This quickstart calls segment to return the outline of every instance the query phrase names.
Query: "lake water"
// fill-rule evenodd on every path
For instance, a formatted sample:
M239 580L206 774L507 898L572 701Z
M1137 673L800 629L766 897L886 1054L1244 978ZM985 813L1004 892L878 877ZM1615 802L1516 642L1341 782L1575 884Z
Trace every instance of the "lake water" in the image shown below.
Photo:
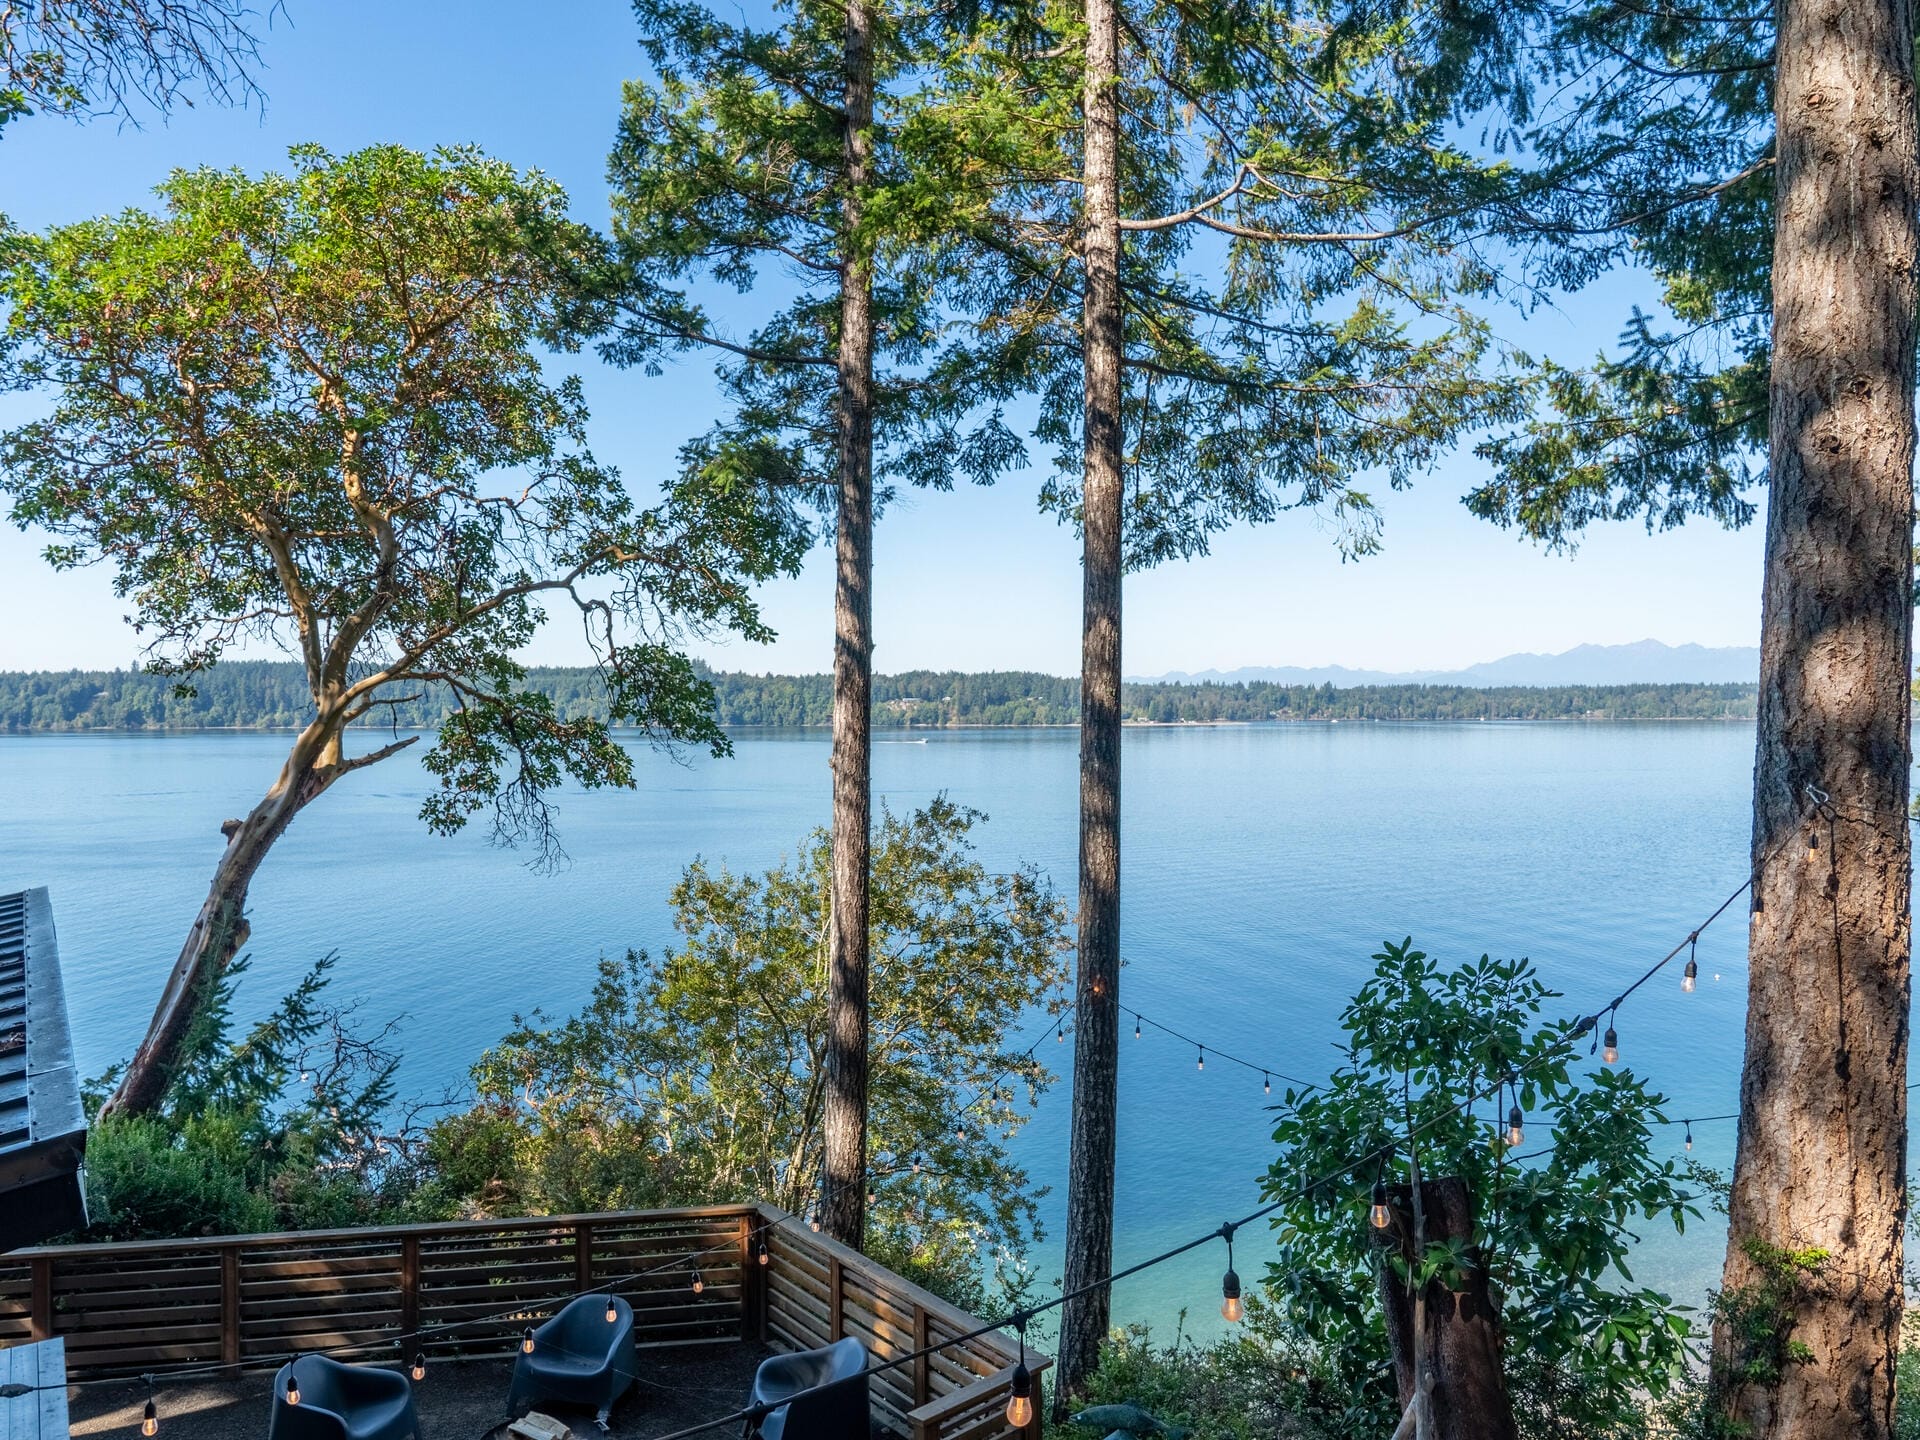
M1593 1009L1676 943L1740 882L1746 862L1752 735L1749 725L1356 725L1130 729L1125 739L1123 1003L1233 1053L1309 1078L1329 1070L1338 1014L1383 938L1411 935L1440 958L1527 954L1574 1011ZM364 996L370 1016L407 1015L402 1094L435 1094L505 1030L514 1011L566 1012L585 995L600 955L671 942L665 895L695 854L744 870L771 866L828 813L827 738L807 733L739 738L731 759L642 757L638 792L565 795L560 814L571 867L542 876L476 834L436 839L415 818L428 784L409 753L344 782L295 822L252 888L253 969L240 998L248 1015L271 1004L321 954L338 951L337 997ZM94 1074L135 1046L221 848L220 820L243 813L275 776L286 737L218 734L0 737L0 890L51 887L80 1064ZM1197 1073L1193 1050L1151 1032L1123 1042L1117 1259L1122 1265L1252 1208L1272 1147L1259 1077L1218 1062ZM1074 879L1077 738L1072 731L969 731L876 745L875 787L899 811L944 791L992 817L976 834L988 863L1038 862L1070 898ZM1672 1097L1671 1114L1716 1115L1736 1108L1744 997L1745 913L1738 905L1700 941L1701 988L1689 997L1664 973L1620 1013L1623 1058ZM1115 1315L1171 1332L1179 1306L1214 1329L1221 1257L1211 1247L1121 1285ZM1723 1235L1711 1216L1683 1238L1650 1224L1635 1275L1696 1298L1718 1273ZM1049 1042L1041 1053L1064 1073L1015 1150L1051 1193L1044 1208L1056 1239L1063 1214L1070 1057ZM1695 1158L1730 1165L1732 1125L1699 1127ZM1263 1268L1251 1235L1239 1247L1243 1274ZM1051 1244L1036 1256L1045 1280L1060 1273Z

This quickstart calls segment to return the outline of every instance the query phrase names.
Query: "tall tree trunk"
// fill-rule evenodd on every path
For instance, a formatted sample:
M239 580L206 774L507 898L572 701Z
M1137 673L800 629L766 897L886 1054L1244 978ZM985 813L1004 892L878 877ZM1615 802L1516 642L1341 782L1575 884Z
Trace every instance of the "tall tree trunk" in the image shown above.
M1118 109L1119 18L1117 0L1086 0L1088 30L1084 100L1084 311L1083 639L1080 732L1080 806L1078 954L1070 1164L1063 1285L1068 1294L1098 1283L1112 1268L1117 1119L1120 942L1121 654L1123 546L1123 329L1119 272ZM1055 1413L1063 1413L1093 1370L1110 1322L1110 1292L1101 1286L1064 1307Z
M228 841L213 877L207 897L188 934L147 1031L102 1114L135 1115L152 1111L163 1099L180 1057L180 1050L210 983L221 975L248 938L250 928L244 912L251 881L269 851L300 810L331 783L333 765L337 765L339 740L315 724L298 737L276 783L244 819L226 821L221 828Z
M873 519L872 422L873 323L871 262L860 231L864 192L869 183L873 90L872 18L867 0L849 0L846 11L844 60L845 184L839 350L839 489L836 540L835 633L832 759L832 919L829 985L823 1224L829 1235L856 1249L863 1249L867 1187L869 910Z
M1912 600L1916 147L1912 5L1906 0L1780 0L1776 67L1777 182L1769 496L1753 834L1755 884L1747 1031L1725 1285L1734 1294L1762 1278L1749 1244L1827 1251L1827 1261L1795 1298L1790 1338L1807 1347L1805 1363L1789 1362L1777 1383L1733 1384L1725 1368L1742 1340L1722 1324L1715 1336L1725 1410L1755 1437L1867 1440L1890 1435L1902 1289L1910 943L1909 736Z

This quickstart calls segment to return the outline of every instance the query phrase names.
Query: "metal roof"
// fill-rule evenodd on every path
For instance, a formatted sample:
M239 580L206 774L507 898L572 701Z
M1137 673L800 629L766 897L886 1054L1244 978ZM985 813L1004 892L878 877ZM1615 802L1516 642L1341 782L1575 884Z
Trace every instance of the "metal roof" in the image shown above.
M42 888L0 897L0 1251L16 1248L86 1224L81 1164L84 1152L86 1125L72 1053L68 1019L48 891Z

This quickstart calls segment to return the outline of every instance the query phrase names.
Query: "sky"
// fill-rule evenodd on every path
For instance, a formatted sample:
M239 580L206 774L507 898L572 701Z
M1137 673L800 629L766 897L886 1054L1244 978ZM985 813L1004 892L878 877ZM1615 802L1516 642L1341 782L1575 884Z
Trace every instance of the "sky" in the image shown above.
M1123 659L1127 674L1291 664L1402 670L1457 667L1511 653L1653 639L1714 645L1753 645L1759 630L1760 525L1729 533L1703 521L1651 536L1636 522L1591 531L1573 556L1549 554L1468 514L1460 502L1484 469L1465 448L1403 492L1384 495L1385 547L1379 556L1342 564L1331 533L1303 514L1218 536L1208 556L1128 577ZM262 37L264 107L242 110L204 104L133 126L38 117L10 124L0 145L0 211L31 229L140 204L172 168L208 165L259 171L284 165L288 146L314 141L337 153L376 142L472 145L561 181L579 219L603 224L608 216L604 163L618 115L621 82L643 70L628 9L620 0L556 0L534 7L497 0L289 0ZM876 669L1024 669L1077 674L1080 585L1078 537L1036 507L1044 456L991 488L907 494L882 518L877 534L874 617ZM0 669L100 668L135 663L139 647L105 571L53 573L39 557L46 538L2 525L0 545ZM655 378L575 357L593 413L592 449L639 486L670 473L679 447L719 413L710 364L694 354ZM696 644L697 652L720 668L786 672L824 671L831 660L831 554L820 548L799 577L765 586L759 597L775 642ZM1652 301L1646 278L1619 274L1545 312L1495 312L1498 333L1530 352L1580 362L1610 342L1633 304ZM538 638L527 657L538 664L584 659L575 638L557 627ZM0 426L19 420L33 402L0 396Z

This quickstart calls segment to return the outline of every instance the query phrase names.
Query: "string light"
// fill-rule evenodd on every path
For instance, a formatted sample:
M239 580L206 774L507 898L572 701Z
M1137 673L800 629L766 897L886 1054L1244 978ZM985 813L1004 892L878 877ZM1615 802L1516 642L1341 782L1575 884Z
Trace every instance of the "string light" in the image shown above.
M1270 1076L1263 1072L1263 1093L1267 1095L1271 1095L1271 1081Z
M815 1233L821 1232L821 1221L817 1209L809 1212L807 1222L810 1230Z
M922 1165L922 1160L920 1155L916 1153L913 1158L912 1163L912 1174L917 1176L921 1173Z
M1616 1030L1611 1021L1604 1035L1601 1056L1604 1064L1611 1066L1617 1063L1619 1058L1618 1040Z
M1032 1376L1026 1364L1025 1320L1023 1315L1018 1326L1018 1336L1020 1351L1011 1379L1009 1400L1005 1412L1006 1422L1018 1431L1032 1425L1034 1416Z
M870 1186L866 1193L866 1205L872 1208L877 1202L877 1195L875 1190Z
M1056 1038L1058 1043L1064 1044L1064 1026L1063 1021L1057 1028Z
M1509 1110L1506 1142L1509 1148L1518 1148L1524 1141L1523 1116L1522 1109L1516 1100Z
M967 1140L967 1131L963 1122L956 1127L956 1140L963 1143Z
M608 1294L604 1315L605 1321L609 1324L617 1323L618 1315L613 1294ZM761 1246L762 1255L764 1253L764 1242Z
M290 1406L298 1406L301 1402L299 1385L297 1375L290 1373L288 1377L285 1394L286 1403Z
M1135 1039L1140 1039L1142 1035L1141 1022L1141 1018L1136 1011L1136 1024L1134 1034Z
M763 1238L756 1243L756 1258L759 1265L766 1268L770 1262L770 1253Z
M1220 1312L1223 1319L1230 1323L1240 1323L1244 1317L1244 1308L1241 1296L1241 1283L1233 1264L1233 1225L1229 1223L1222 1226L1222 1233L1227 1245L1228 1266L1222 1281L1223 1300Z
M1204 1071L1205 1067L1205 1054L1204 1047L1200 1047L1198 1051L1196 1067L1198 1071Z
M529 1326L524 1330L520 1348L522 1353L531 1354L535 1351L535 1331Z
M146 1437L155 1436L159 1427L156 1403L154 1397L154 1376L149 1374L144 1377L147 1383L147 1397L144 1408L141 1426L141 1434Z
M1810 824L1808 829L1807 860L1810 866L1818 862L1819 857L1820 843L1818 829Z
M693 1293L697 1295L702 1294L705 1288L704 1278L697 1267L691 1271L691 1288Z
M1691 1132L1691 1122L1690 1121L1683 1121L1684 1129L1684 1142L1686 1151L1690 1153L1693 1147L1693 1138Z
M426 1360L423 1352L416 1352L410 1371L412 1380L418 1382L424 1380L426 1373Z
M1689 957L1684 968L1681 984L1682 993L1690 993L1695 990L1698 976L1697 955L1698 932L1695 931L1688 936Z
M1374 1229L1384 1230L1391 1224L1391 1218L1384 1176L1385 1157L1383 1156L1380 1171L1373 1186L1370 1219Z

